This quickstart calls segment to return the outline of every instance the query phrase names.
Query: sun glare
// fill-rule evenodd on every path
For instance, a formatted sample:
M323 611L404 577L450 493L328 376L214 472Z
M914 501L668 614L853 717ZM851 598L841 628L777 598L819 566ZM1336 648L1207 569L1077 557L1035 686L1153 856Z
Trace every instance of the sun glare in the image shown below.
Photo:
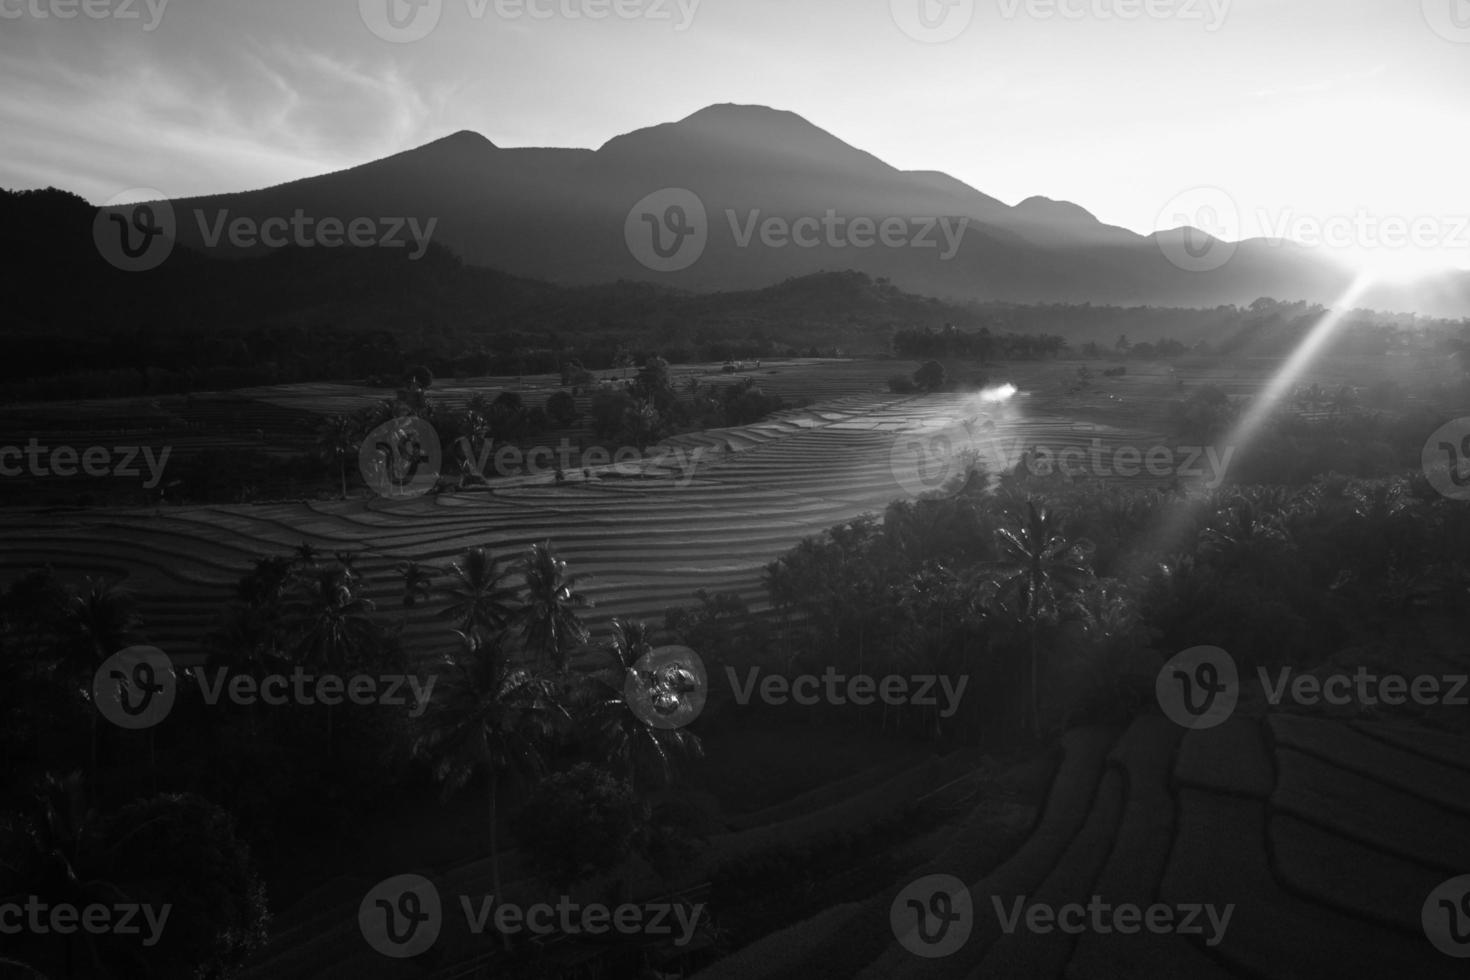
M1360 277L1373 281L1399 284L1410 283L1454 271L1470 271L1464 268L1468 256L1448 256L1442 252L1405 249L1376 248L1360 250L1348 259L1348 263Z

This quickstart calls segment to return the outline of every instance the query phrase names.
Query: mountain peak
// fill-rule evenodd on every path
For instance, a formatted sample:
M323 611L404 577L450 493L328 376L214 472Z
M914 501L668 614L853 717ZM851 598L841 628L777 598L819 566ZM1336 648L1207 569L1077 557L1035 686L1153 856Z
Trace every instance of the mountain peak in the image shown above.
M895 174L891 167L871 155L857 149L793 112L764 106L726 103L707 106L676 122L656 125L613 138L598 151L606 159L678 160L688 165L697 158L721 167L756 166L757 159L795 171L849 174L857 172Z
M426 144L426 146L439 146L447 148L482 149L497 149L496 145L490 140L481 134L471 130L461 130Z
M1027 198L1015 206L1015 211L1033 219L1057 222L1061 221L1094 224L1099 221L1093 214L1075 203L1056 200L1038 195Z
M680 123L699 121L769 120L783 118L796 119L808 124L806 120L792 112L758 104L724 103L715 103L698 110L683 118Z
M700 135L717 135L724 138L747 139L820 141L841 142L837 138L796 113L761 105L725 103L707 106L671 125L677 130Z

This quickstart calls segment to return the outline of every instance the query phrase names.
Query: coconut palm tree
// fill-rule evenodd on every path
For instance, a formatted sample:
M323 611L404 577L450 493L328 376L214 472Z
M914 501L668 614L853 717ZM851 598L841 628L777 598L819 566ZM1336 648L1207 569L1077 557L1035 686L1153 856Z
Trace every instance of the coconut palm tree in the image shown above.
M1277 558L1290 543L1286 522L1288 512L1286 499L1268 492L1258 496L1242 493L1237 495L1217 513L1213 522L1201 532L1199 553L1224 570L1235 568L1259 568Z
M678 756L703 757L702 740L685 728L665 729L650 725L633 711L628 699L629 686L647 683L636 668L641 658L652 652L651 631L645 622L613 619L612 634L605 648L612 660L610 666L594 674L594 682L604 690L594 709L594 719L608 759L622 768L631 784L638 785L640 775L651 774L655 785L666 786L672 781Z
M502 566L487 547L477 546L469 549L449 567L450 582L440 591L449 601L439 614L441 619L457 621L461 632L468 633L479 630L488 634L500 631L513 616L517 590L505 584L511 570Z
M319 669L339 671L358 662L367 654L378 652L381 637L371 616L375 608L374 602L358 594L358 579L341 565L317 566L302 574L283 603L283 617L296 663ZM333 704L326 704L328 758L333 752Z
M81 690L91 692L94 671L110 656L140 641L139 623L132 596L114 583L101 579L90 578L80 590L70 593L67 600L65 619L74 636L74 644L68 658L69 671L77 681ZM99 730L99 712L90 711L90 772L94 781L98 772Z
M342 499L347 499L346 469L348 461L357 455L359 450L360 432L357 421L347 416L336 414L327 417L319 424L316 436L316 452L324 462L337 468Z
M572 650L586 642L590 633L576 612L593 604L577 589L582 577L568 574L566 562L556 557L548 541L534 545L521 559L520 569L524 577L524 605L516 615L526 646L559 672L565 671Z
M336 669L353 664L367 651L374 636L374 625L370 617L376 604L359 594L355 577L339 564L314 568L300 575L283 604L283 612L293 644L293 653L298 662L328 669Z
M346 579L351 583L355 585L361 581L362 576L356 567L360 557L360 553L354 552L347 552L338 550L333 553L336 561Z
M427 601L432 595L431 581L439 570L414 560L400 562L396 567L403 580L403 588L402 605L406 608L415 608L420 602Z
M994 591L992 598L997 607L1008 610L1028 633L1030 687L1029 698L1030 727L1034 736L1040 733L1039 696L1039 634L1043 625L1056 622L1073 608L1075 596L1093 577L1090 559L1090 543L1065 537L1058 516L1028 500L1024 514L1010 513L1010 521L996 530L998 558L987 567Z
M503 894L500 877L498 838L498 797L503 777L515 771L536 771L541 767L542 745L558 715L565 714L556 701L553 684L516 665L508 635L503 631L491 635L478 630L456 632L460 647L440 664L440 680L431 709L424 716L414 742L414 754L428 760L446 798L459 792L479 773L487 778L487 830L490 850L492 882L495 894Z

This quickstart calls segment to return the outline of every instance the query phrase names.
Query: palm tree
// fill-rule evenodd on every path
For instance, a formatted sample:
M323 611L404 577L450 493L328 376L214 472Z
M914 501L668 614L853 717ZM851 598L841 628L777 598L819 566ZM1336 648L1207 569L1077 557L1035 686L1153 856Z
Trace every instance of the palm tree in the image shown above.
M283 617L292 640L294 658L300 664L337 671L356 663L367 653L377 651L379 637L376 626L370 617L375 608L374 602L358 594L356 577L341 565L318 566L302 574L283 604ZM326 705L328 758L333 754L333 704Z
M292 571L297 559L283 556L253 559L253 569L240 579L236 587L236 596L253 608L264 610L278 610L292 579ZM310 545L303 543L301 548L310 549Z
M589 632L575 611L593 605L577 588L582 577L567 574L567 562L555 557L549 541L531 546L519 565L525 580L523 608L516 614L526 645L559 672L565 671L571 650L587 642Z
M1233 567L1259 568L1278 557L1288 546L1290 540L1286 525L1289 512L1285 498L1268 492L1257 495L1239 494L1219 511L1211 525L1201 532L1199 553L1226 571Z
M138 620L131 595L115 584L102 579L88 579L83 589L70 596L68 603L68 618L77 631L79 640L86 644L88 653L98 662L138 640Z
M355 576L339 565L314 568L300 576L283 604L283 610L293 641L293 652L299 662L334 669L351 665L366 650L373 635L373 623L369 617L376 607L372 601L358 594Z
M450 601L440 612L440 618L459 621L460 632L469 633L478 630L488 633L498 632L507 624L513 614L516 590L505 584L510 572L502 566L486 547L478 546L467 550L460 559L449 566L450 583L441 591Z
M205 636L204 645L210 656L209 668L224 670L232 668L258 679L287 665L288 658L282 646L281 625L278 613L241 602L233 602L225 608L216 627ZM246 712L250 735L253 741L257 730L259 705L253 701Z
M140 641L139 624L131 595L116 584L100 579L88 579L82 589L68 596L65 616L76 642L69 664L83 691L92 691L92 674L108 657ZM90 774L95 781L98 771L99 713L93 709L90 714Z
M676 756L703 757L701 740L686 728L664 729L650 725L636 714L628 702L627 693L629 683L647 685L636 667L640 659L652 651L651 632L645 622L613 619L612 634L606 648L613 661L611 666L597 673L594 680L606 690L593 712L608 759L620 766L635 786L641 773L653 773L657 785L666 786L673 779Z
M1011 513L1011 525L997 528L996 537L999 557L989 568L994 590L993 599L1003 608L1009 609L1028 633L1030 688L1029 707L1032 735L1040 734L1039 697L1039 633L1043 624L1054 623L1072 609L1076 595L1093 577L1090 560L1090 543L1070 540L1063 535L1060 521L1054 514L1028 500L1025 515Z
M427 601L432 595L431 582L438 570L414 560L409 560L397 564L396 569L403 579L403 592L402 603L405 608L414 608L422 601Z
M357 564L361 553L340 551L334 551L334 557L346 579L351 583L355 584L361 580L361 574L357 569Z
M477 773L487 777L487 824L494 894L501 895L498 841L498 794L502 778L510 771L536 771L541 765L543 739L550 733L554 717L564 713L555 700L553 684L516 665L504 631L493 634L457 631L461 648L445 658L432 708L426 713L414 741L414 753L428 760L446 798L462 790Z
M324 418L317 429L316 448L319 458L330 465L335 465L338 470L342 500L347 498L346 470L347 461L359 452L359 431L357 422L347 416L335 414Z
M472 477L484 478L488 475L480 470L480 463L487 439L491 435L490 408L484 394L477 394L470 399L466 407L456 418L461 437L455 444L458 448L461 464L460 487L464 486L467 478Z
M205 636L205 646L219 659L257 676L279 667L286 658L281 646L277 622L262 613L262 609L236 601L225 608L216 627Z

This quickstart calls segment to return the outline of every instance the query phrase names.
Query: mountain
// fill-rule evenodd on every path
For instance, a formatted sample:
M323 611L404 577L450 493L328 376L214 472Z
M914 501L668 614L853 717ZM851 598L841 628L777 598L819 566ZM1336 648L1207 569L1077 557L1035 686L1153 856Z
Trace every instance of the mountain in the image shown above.
M297 212L316 217L437 220L433 236L469 263L570 286L636 278L694 291L750 289L824 270L853 269L940 298L1025 302L1083 302L1207 307L1248 303L1261 296L1332 304L1347 292L1353 274L1305 247L1256 239L1236 244L1223 266L1198 272L1191 257L1223 255L1230 247L1196 230L1178 229L1147 236L1104 224L1078 204L1035 196L1012 207L944 173L900 170L792 113L758 106L715 105L684 118L617 136L598 149L502 148L476 133L461 132L409 151L344 171L255 191L174 201L182 243L203 249L222 216L263 220ZM634 205L666 187L688 189L704 204L707 243L696 261L674 271L657 271L635 258L624 232ZM1360 305L1447 315L1470 314L1470 275L1458 275L1416 290L1376 289ZM633 217L636 235L673 218L666 200L655 199L648 214ZM890 223L890 244L847 224L858 217ZM224 244L205 249L212 254L261 251Z

